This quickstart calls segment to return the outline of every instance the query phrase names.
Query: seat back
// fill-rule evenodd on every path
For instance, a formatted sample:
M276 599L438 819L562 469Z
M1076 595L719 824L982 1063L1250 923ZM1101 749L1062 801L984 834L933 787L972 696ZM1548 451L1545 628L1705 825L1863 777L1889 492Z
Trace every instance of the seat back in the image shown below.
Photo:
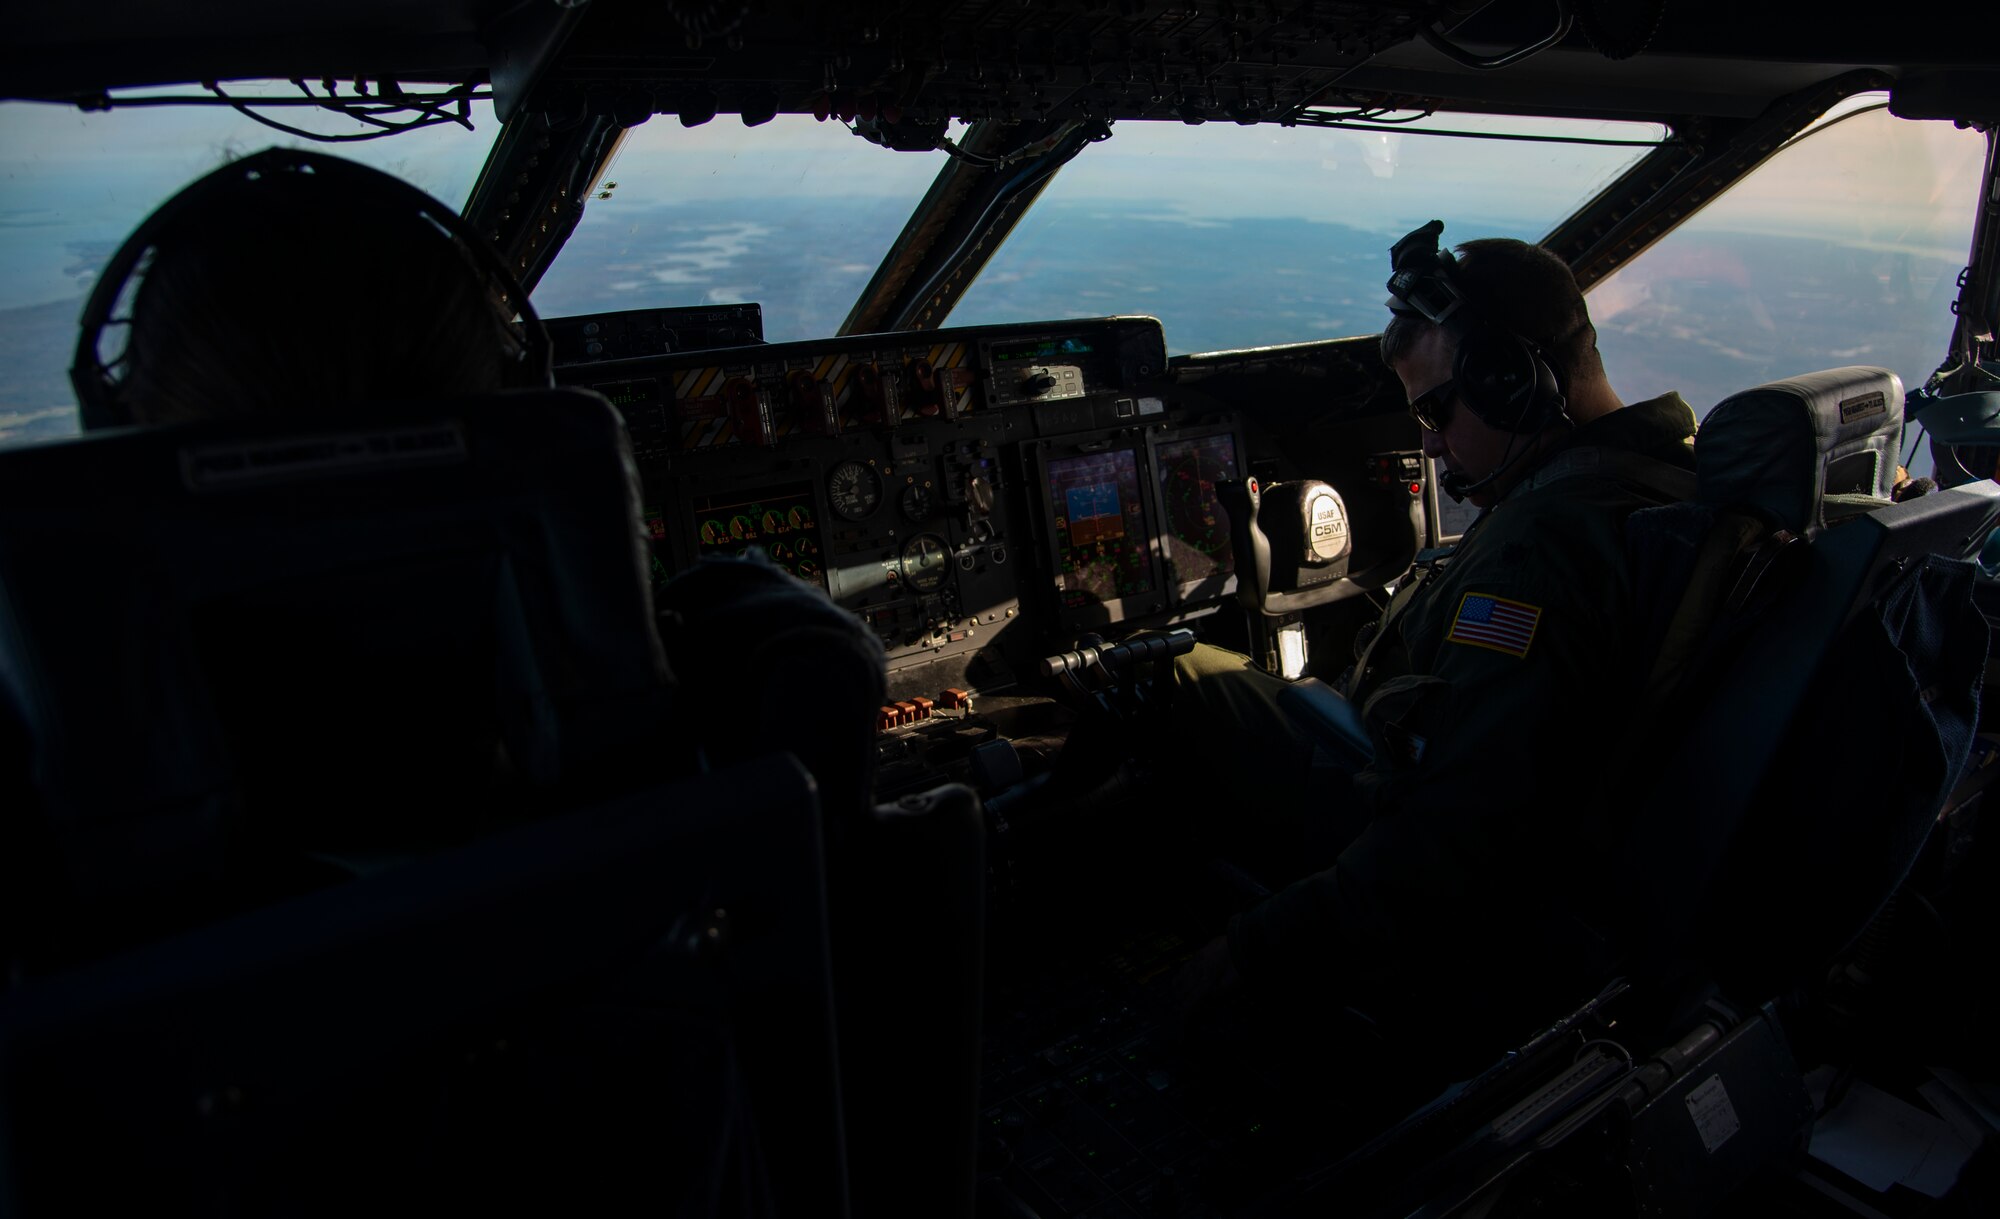
M1656 668L1650 703L1637 723L1648 750L1625 760L1652 779L1644 788L1623 777L1631 814L1614 868L1633 971L1642 976L1717 974L1738 997L1754 1002L1812 973L1858 933L1908 870L1969 746L1985 632L1970 604L1970 571L1962 559L2000 513L2000 493L1988 483L1893 504L1888 496L1900 419L1900 385L1882 369L1850 369L1814 374L1736 395L1713 410L1697 441L1698 501L1635 515L1634 538L1653 541L1675 561L1643 568L1642 589L1683 581L1664 635L1670 663Z
M653 625L645 543L628 443L615 411L593 392L566 389L510 392L438 406L386 407L310 421L210 423L114 431L0 455L0 686L28 741L39 841L59 886L84 906L138 906L156 923L174 894L217 892L317 851L360 851L455 838L542 794L602 777L615 765L658 770L668 673Z
M1650 711L1658 712L1680 682L1705 665L1698 652L1713 647L1719 621L1745 613L1759 594L1764 602L1794 573L1790 565L1802 555L1794 543L1811 542L1830 522L1889 504L1895 472L1895 445L1901 429L1902 385L1894 373L1877 367L1850 367L1812 373L1732 395L1709 412L1697 441L1699 471L1695 495L1687 502L1637 513L1627 522L1628 544L1634 572L1639 654L1654 660L1647 696Z
M454 851L284 902L29 983L0 998L0 1213L160 1213L229 1215L519 1213L844 1216L847 1207L818 816L811 778L785 754L501 832Z
M1767 624L1750 633L1715 697L1714 709L1696 722L1680 755L1688 770L1703 758L1713 774L1698 780L1684 770L1655 797L1654 809L1697 811L1697 824L1714 854L1689 856L1676 901L1699 910L1692 955L1709 962L1727 992L1754 1001L1813 978L1862 931L1907 875L1965 764L1978 716L1979 688L1988 645L1986 624L1971 601L1975 569L1963 556L2000 521L2000 489L1989 483L1928 495L1848 522L1814 543L1800 586ZM1643 849L1663 850L1673 835L1660 835Z
M686 733L712 761L727 762L761 753L776 742L799 758L818 782L831 850L839 855L847 839L872 818L876 753L875 716L886 700L886 660L880 641L824 593L766 561L709 558L684 571L662 590L660 601L667 658L682 688L694 696L683 721Z

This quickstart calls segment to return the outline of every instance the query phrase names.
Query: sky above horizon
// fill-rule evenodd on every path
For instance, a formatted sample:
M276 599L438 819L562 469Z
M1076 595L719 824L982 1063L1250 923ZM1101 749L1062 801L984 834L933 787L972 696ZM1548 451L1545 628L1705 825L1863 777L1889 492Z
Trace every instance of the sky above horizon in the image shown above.
M1176 351L1376 332L1387 245L1434 215L1451 243L1493 234L1538 238L1647 152L1645 148L1493 141L1392 132L1125 122L1062 169L946 320L955 325L1127 312L1160 315ZM1789 342L1832 323L1792 315L1800 275L1837 263L1864 283L1824 289L1854 297L1843 324L1866 329L1869 309L1892 312L1904 380L1917 385L1949 337L1948 280L1966 260L1985 139L1944 122L1906 122L1879 111L1840 122L1774 158L1590 295L1610 355L1671 375L1640 337L1671 325L1718 386L1769 364L1760 342L1782 363ZM692 130L663 115L627 132L578 229L533 297L544 315L750 300L762 302L773 341L832 334L948 156L880 149L836 123L789 115L750 130L728 115ZM0 326L5 360L37 365L0 369L31 401L0 401L0 410L50 408L68 357L59 333L114 248L164 198L229 158L270 146L303 144L223 107L150 107L91 113L35 103L0 103ZM451 125L321 149L393 172L455 206L462 204L500 127L481 102L468 130ZM1654 141L1658 126L1442 114L1423 127ZM1747 257L1739 239L1811 238L1848 252L1832 260ZM1866 333L1824 344L1859 361L1888 349ZM301 107L280 112L288 121L334 131L339 116ZM1704 293L1748 310L1727 322L1688 303ZM1836 115L1881 98L1850 99Z
M1068 202L1099 200L1136 220L1172 220L1189 228L1251 217L1332 221L1394 236L1436 214L1447 218L1454 240L1492 232L1544 231L1598 190L1645 150L1430 137L1404 132L1365 132L1225 124L1125 123L1062 170L1043 198ZM81 295L98 263L159 201L230 157L273 145L303 144L222 107L152 107L90 113L37 103L0 103L0 309ZM871 268L944 162L945 153L897 153L866 143L836 123L789 115L752 130L727 115L692 130L663 115L629 131L602 181L617 184L610 198L590 201L580 232L618 235L672 207L730 199L744 220L770 227L813 199L874 200L878 223L843 256ZM1979 171L1980 137L1943 124L1882 119L1905 129L1886 145L1863 117L1816 138L1812 173L1762 172L1728 193L1732 231L1783 234L1846 232L1862 214L1873 239L1955 258L1965 255L1966 176ZM447 126L321 149L393 172L456 206L462 204L498 129L488 103L478 103L471 131ZM1424 126L1651 141L1663 133L1653 125L1438 114ZM674 293L687 279L669 274L635 306L696 303ZM334 130L343 120L309 109L290 109L286 119ZM1912 206L1911 181L1931 182L1937 207ZM1035 225L1032 213L1009 245L1022 244ZM560 294L566 269L558 259L550 290Z
M308 147L385 170L459 208L499 130L489 102L473 103L471 132L454 123L357 143L318 145L269 129L223 106L161 106L88 113L47 103L0 102L0 309L78 296L86 291L98 267L145 217L184 186L231 160L270 147ZM353 123L303 107L277 112L284 121L318 130L354 130Z

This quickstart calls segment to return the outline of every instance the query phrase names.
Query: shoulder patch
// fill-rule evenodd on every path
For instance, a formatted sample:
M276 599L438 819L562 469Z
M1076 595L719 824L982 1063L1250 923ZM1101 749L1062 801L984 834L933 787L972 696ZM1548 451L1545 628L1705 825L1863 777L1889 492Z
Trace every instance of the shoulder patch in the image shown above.
M1446 641L1493 650L1525 659L1538 628L1542 608L1527 603L1482 593L1467 592L1463 597L1446 637Z

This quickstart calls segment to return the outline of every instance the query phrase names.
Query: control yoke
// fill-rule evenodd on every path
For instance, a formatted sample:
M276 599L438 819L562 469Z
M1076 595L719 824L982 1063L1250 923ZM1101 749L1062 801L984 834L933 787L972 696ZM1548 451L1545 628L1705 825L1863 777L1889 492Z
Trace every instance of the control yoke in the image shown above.
M1307 480L1261 486L1255 477L1242 480L1217 480L1216 493L1231 522L1232 542L1239 566L1238 597L1246 607L1266 617L1277 617L1341 599L1353 591L1345 582L1353 549L1346 505L1336 490L1321 480Z

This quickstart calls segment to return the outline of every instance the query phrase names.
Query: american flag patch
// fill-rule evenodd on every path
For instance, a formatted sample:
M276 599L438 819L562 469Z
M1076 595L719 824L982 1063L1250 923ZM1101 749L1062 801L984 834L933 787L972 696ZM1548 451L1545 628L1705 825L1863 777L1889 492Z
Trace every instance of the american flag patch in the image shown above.
M1539 607L1486 594L1468 593L1462 599L1458 612L1446 637L1447 641L1485 648L1524 658L1533 640L1542 611Z

